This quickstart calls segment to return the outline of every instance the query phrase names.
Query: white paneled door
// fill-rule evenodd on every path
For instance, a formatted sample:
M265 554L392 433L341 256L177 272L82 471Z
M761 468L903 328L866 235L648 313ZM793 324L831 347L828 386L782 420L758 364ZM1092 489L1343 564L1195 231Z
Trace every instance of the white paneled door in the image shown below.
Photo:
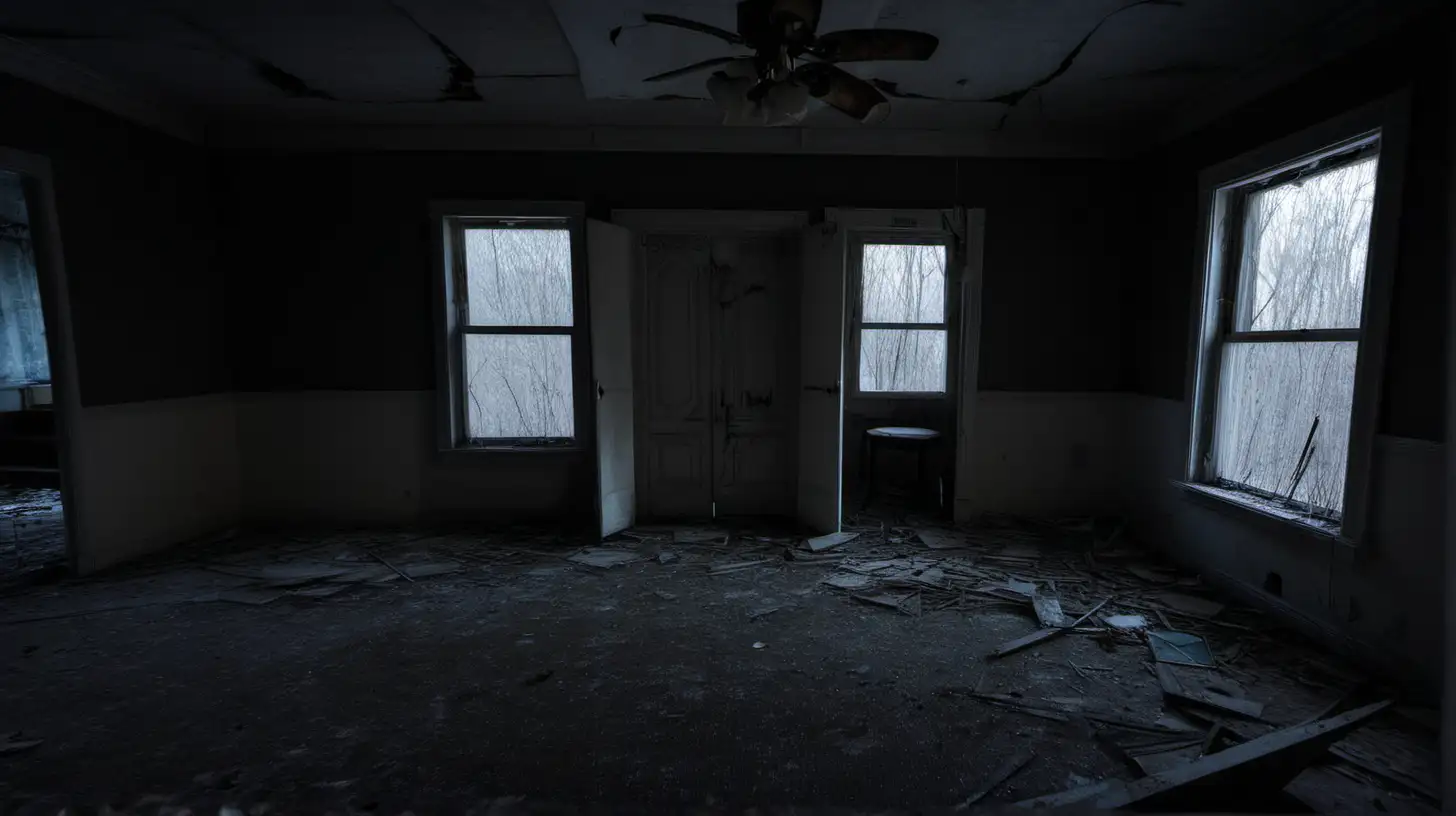
M587 223L588 275L592 359L596 405L596 428L600 524L603 537L630 527L635 522L636 502L634 427L634 395L632 343L632 314L633 236L626 228L590 219Z
M706 233L647 233L642 239L638 334L638 464L639 506L643 515L660 518L707 518L713 516L794 515L797 449L794 436L798 407L798 248L794 233L710 234Z
M800 260L802 280L798 333L799 374L800 388L798 433L797 517L803 524L821 533L838 532L841 521L844 314L845 310L845 235L831 222L808 227L802 235Z

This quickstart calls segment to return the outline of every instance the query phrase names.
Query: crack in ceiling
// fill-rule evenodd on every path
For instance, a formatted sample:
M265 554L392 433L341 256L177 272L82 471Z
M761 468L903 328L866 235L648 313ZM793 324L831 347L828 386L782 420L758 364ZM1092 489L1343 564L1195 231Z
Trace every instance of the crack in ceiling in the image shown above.
M993 130L1002 130L1011 113L1024 98L1032 92L1045 87L1069 71L1078 57L1096 33L1114 17L1124 12L1141 6L1150 5L1180 7L1184 5L1183 0L1137 0L1114 10L1103 16L1069 52L1055 69L1040 79L1025 87L979 101L1003 104L1008 107ZM962 79L957 84L964 84L966 80Z
M92 0L13 0L0 4L0 38L26 43L93 74L208 116L336 122L440 122L645 128L715 125L701 83L644 84L641 78L712 53L713 38L677 36L643 20L643 0L515 0L500 6L475 0L387 0L360 5L290 1L265 14L245 0L131 10ZM880 0L825 0L853 28L897 24L941 31L947 47L933 65L867 64L852 71L896 103L893 129L993 133L1001 130L1100 145L1112 134L1139 133L1183 111L1237 95L1232 86L1277 59L1309 65L1351 49L1364 31L1381 29L1434 0L1337 0L1346 12L1331 14L1328 0L1095 0L977 0L973 3L885 3ZM675 9L727 27L730 0L683 0ZM1168 14L1117 15L1146 6L1177 8ZM805 121L806 129L831 128L841 123L822 117Z
M262 58L248 53L236 46L216 32L209 29L176 11L169 12L173 18L210 40L221 50L250 64L259 78L292 98L306 98L336 101L336 97L328 92L313 87L301 78Z
M418 30L427 37L442 55L448 65L448 78L438 101L457 101L478 102L483 100L475 86L476 75L472 67L467 63L442 40L417 20L407 9L396 3L391 3L391 7L406 19Z

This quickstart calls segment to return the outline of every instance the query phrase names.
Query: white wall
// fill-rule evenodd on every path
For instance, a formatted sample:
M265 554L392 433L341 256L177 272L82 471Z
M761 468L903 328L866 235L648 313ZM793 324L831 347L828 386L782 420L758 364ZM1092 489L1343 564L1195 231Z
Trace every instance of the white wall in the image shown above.
M593 512L590 504L571 499L572 481L581 478L587 454L555 451L502 453L464 452L442 457L435 449L435 391L326 391L237 394L239 473L244 520L257 523L315 522L341 524L406 524L437 519L501 520L536 517L562 517L563 511Z
M961 520L984 512L1047 515L1087 513L1124 516L1133 535L1208 578L1284 615L1309 634L1407 675L1415 688L1433 692L1440 684L1445 612L1444 579L1445 449L1441 444L1379 435L1373 461L1370 529L1365 543L1357 549L1228 508L1176 486L1186 465L1189 418L1184 402L1127 394L981 392L977 398L972 433L965 439L970 469L958 473L956 513ZM1283 579L1280 599L1262 589L1270 572Z
M1372 473L1371 519L1367 539L1358 549L1288 529L1286 525L1252 518L1193 495L1173 484L1185 471L1189 425L1188 411L1184 402L1132 395L1128 400L1126 501L1131 527L1141 538L1215 581L1222 581L1242 590L1248 600L1302 616L1301 626L1311 635L1342 641L1346 647L1409 675L1419 688L1439 688L1443 630L1445 450L1439 443L1377 436ZM1282 577L1282 600L1261 591L1269 572Z
M1124 444L1130 395L1117 393L987 392L978 392L971 426L962 438L969 448L961 458L962 472L957 474L956 518L966 520L981 512L1038 515L1120 515L1124 507L1125 455Z
M231 394L81 408L72 413L70 483L75 497L67 511L79 513L74 520L76 562L80 572L87 573L233 526L239 515L238 468L235 413Z

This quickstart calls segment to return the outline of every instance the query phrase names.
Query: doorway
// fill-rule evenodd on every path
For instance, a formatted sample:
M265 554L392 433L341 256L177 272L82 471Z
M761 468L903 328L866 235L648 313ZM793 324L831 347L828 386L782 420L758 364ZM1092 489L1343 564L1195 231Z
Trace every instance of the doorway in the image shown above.
M68 528L75 521L67 504L63 466L65 459L61 394L57 389L60 371L67 368L58 354L57 307L60 267L49 186L49 164L36 156L0 149L0 583L28 582L58 576L74 565L73 537Z
M638 211L614 214L614 220L634 228L640 246L636 293L638 319L634 341L637 403L636 456L639 512L644 519L683 519L795 515L797 503L800 274L801 232L806 219L802 213L675 213Z

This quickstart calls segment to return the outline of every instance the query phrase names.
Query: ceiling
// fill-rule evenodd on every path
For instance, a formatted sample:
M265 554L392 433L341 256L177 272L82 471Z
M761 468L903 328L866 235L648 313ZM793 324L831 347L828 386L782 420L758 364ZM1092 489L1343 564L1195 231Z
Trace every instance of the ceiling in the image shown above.
M717 129L720 114L706 96L703 73L651 84L641 78L706 58L744 52L703 33L643 24L642 12L666 12L734 29L733 0L209 0L190 3L100 0L9 0L0 7L0 37L105 78L159 103L213 123L434 125ZM1428 2L1413 0L826 0L819 32L851 27L892 27L925 30L940 37L940 48L928 63L854 63L852 70L892 93L892 113L876 130L975 134L1013 142L1034 136L1084 144L1152 140L1218 99L1239 101L1258 90L1257 76L1291 75L1349 49ZM808 131L868 129L817 103L802 125Z

